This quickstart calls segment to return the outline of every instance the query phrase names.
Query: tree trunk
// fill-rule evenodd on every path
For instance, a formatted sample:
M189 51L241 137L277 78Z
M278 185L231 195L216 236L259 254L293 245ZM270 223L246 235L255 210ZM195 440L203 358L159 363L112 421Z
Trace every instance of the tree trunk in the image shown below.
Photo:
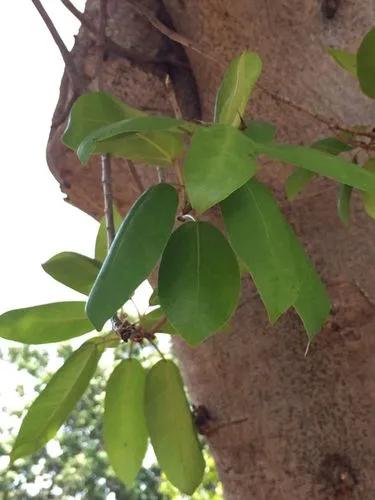
M320 180L309 187L304 195L291 204L285 201L281 190L288 170L274 163L265 166L263 177L272 187L328 287L333 303L331 318L305 358L307 339L295 314L290 312L271 327L249 280L244 280L241 304L232 322L231 333L218 334L192 350L182 340L174 343L192 401L206 406L213 419L207 439L215 457L227 499L286 500L375 499L375 438L372 432L375 420L375 266L375 224L365 216L359 202L355 200L350 228L343 228L336 214L336 188L333 182ZM105 67L105 87L133 105L168 113L172 112L164 85L165 72L170 73L182 111L188 117L211 118L215 94L224 66L234 55L246 49L257 51L264 61L263 86L314 112L348 125L375 123L374 104L362 96L354 79L336 67L325 53L325 47L333 46L355 50L362 36L375 22L375 0L186 0L142 1L161 19L220 62L216 63L191 50L185 51L162 35L124 1L110 0L110 35L135 55L132 61L109 51ZM89 169L82 169L72 153L59 143L72 93L71 85L65 75L48 147L49 165L71 202L97 217L102 213L98 168L94 159ZM253 96L248 110L250 116L273 121L278 126L278 139L298 143L307 143L329 132L311 116L274 100L258 89ZM121 210L125 211L137 194L137 188L128 172L125 161L116 161L114 166L115 196ZM93 88L94 39L82 28L72 54L83 70L89 88ZM145 185L157 181L154 169L142 168ZM89 0L86 15L94 20L98 2ZM146 56L158 62L143 62Z

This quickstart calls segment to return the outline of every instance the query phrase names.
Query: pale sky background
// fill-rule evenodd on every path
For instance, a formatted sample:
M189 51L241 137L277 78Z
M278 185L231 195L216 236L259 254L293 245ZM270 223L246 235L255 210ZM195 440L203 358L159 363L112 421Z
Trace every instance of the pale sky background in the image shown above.
M52 115L58 99L60 82L63 71L63 62L58 50L35 8L30 0L2 1L2 27L0 31L0 41L2 60L0 88L2 98L1 137L2 145L0 195L2 242L0 253L0 314L11 309L64 300L84 300L83 296L56 282L42 270L41 264L57 253L67 250L93 256L98 223L92 218L65 202L58 183L47 168L45 153ZM19 373L16 367L0 360L0 400L7 409L23 408L26 401L36 396L32 390L34 383L25 373ZM52 18L67 46L71 49L79 24L58 0L44 0L44 6ZM26 396L21 399L14 389L20 381L24 385ZM51 441L50 450L52 454L60 451L56 441ZM83 11L85 0L74 0L76 7ZM2 424L7 414L0 411ZM2 339L1 346L11 345ZM78 345L83 342L77 338Z

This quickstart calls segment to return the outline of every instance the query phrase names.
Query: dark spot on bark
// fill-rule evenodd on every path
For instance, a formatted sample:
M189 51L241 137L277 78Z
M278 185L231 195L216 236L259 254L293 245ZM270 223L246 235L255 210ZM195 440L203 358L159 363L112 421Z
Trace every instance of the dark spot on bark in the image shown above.
M327 490L334 495L333 498L342 499L347 498L354 490L358 483L357 473L355 471L352 465L350 458L344 455L337 453L332 453L325 456L321 463L319 471L319 476L320 482L322 482Z
M71 187L71 183L69 181L65 180L64 180L62 184L63 189L70 189Z
M321 9L323 14L326 18L330 20L334 18L340 6L341 0L323 0L322 2Z

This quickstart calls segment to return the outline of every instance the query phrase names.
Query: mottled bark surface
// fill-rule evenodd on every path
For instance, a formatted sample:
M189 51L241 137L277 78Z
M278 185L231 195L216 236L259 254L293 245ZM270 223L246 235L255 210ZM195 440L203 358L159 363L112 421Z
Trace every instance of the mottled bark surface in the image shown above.
M214 429L208 440L216 459L228 499L284 500L375 499L375 224L364 215L357 201L353 210L353 219L349 229L340 226L335 207L336 186L328 181L316 181L300 199L289 205L282 197L282 184L287 174L287 168L273 164L266 166L264 177L273 187L296 230L305 241L307 250L322 274L333 299L332 317L305 359L306 338L296 317L291 312L271 328L251 285L244 281L241 305L234 319L231 334L218 334L193 351L180 341L175 346L193 403L205 405L212 415ZM346 124L375 123L374 103L361 96L353 79L338 69L324 52L324 47L331 45L354 50L363 34L375 23L375 0L320 1L316 0L165 0L163 8L157 0L143 3L202 48L224 63L246 48L258 51L264 62L263 85L305 107ZM186 116L199 117L201 107L203 119L210 119L216 90L222 74L222 67L189 50L187 54L190 65L176 66L172 63L134 63L109 53L106 65L105 82L107 88L134 106L171 113L163 80L167 70L172 74L179 100ZM64 126L63 122L52 128L48 149L49 165L71 202L95 216L102 212L99 171L94 158L88 169L82 169L73 155L60 144L59 137ZM125 1L111 0L111 31L117 42L135 51L159 58L183 60L184 53L137 15ZM252 98L249 115L275 121L280 139L298 143L312 141L326 132L319 123L287 106L278 104L258 90ZM120 209L125 211L138 193L124 161L118 160L114 168L114 194ZM73 50L92 88L94 43L83 29ZM58 122L69 101L69 85L65 79L60 100ZM156 182L156 173L152 168L142 167L145 184ZM89 1L88 8L95 17L96 1Z

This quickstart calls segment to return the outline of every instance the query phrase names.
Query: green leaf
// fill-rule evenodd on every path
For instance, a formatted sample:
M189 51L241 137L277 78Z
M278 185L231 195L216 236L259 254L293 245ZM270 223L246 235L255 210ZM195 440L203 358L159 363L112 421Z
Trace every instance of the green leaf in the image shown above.
M337 204L337 208L340 219L344 225L348 225L350 218L350 205L352 192L353 188L344 184L341 184L339 190Z
M58 302L48 304L8 311L0 316L0 336L9 340L30 344L39 344L63 341L75 337L82 335L91 331L92 327L85 313L85 302Z
M158 286L160 303L170 322L177 331L189 344L194 345L198 344L211 334L220 329L229 319L236 307L238 300L240 288L240 274L237 260L229 244L220 231L207 222L188 222L179 227L172 235L164 252L160 266Z
M172 132L149 132L145 133L138 133L121 136L105 141L96 144L95 151L96 154L103 153L108 153L116 156L123 157L138 162L142 162L149 165L164 166L169 166L183 152L183 142L181 134Z
M273 141L275 137L276 131L276 127L271 123L263 121L253 120L248 123L246 128L243 132L246 136L250 137L253 141L265 143Z
M149 305L152 306L159 305L159 301L158 290L159 289L155 288L152 293L149 299Z
M124 482L126 486L131 487L141 466L147 448L148 434L144 413L144 404L146 372L138 361L133 358L120 362L109 378L106 391L103 430L104 445L110 462L117 476Z
M129 134L138 132L143 133L172 130L184 125L183 121L168 117L146 116L140 116L114 122L96 129L86 136L79 146L77 152L78 157L83 164L87 163L90 157L96 150L97 141L99 142L98 147L103 152L109 152L104 150L103 141L122 135L125 140L128 138Z
M100 268L100 262L80 254L73 252L63 252L56 255L43 264L42 265L45 272L61 283L78 292L88 295L93 283L95 280Z
M352 76L357 77L357 61L356 54L351 53L345 50L330 48L328 48L327 51L339 66L351 74Z
M221 203L221 207L226 228L233 248L250 273L265 305L271 322L273 322L294 303L298 296L300 285L300 278L294 262L293 247L299 244L278 206L271 192L262 184L253 179Z
M215 125L209 128L200 128L194 134L191 145L186 157L184 171L186 187L190 201L194 209L201 213L224 199L250 179L255 173L256 165L250 140L239 131L227 125Z
M107 92L92 92L81 95L75 102L71 110L67 127L63 135L62 139L65 145L76 151L83 140L88 135L94 130L117 121L138 116L142 116L144 113L128 106L118 99Z
M292 172L287 179L285 183L285 189L287 197L289 201L293 201L300 193L305 187L316 175L312 172L303 168L295 168Z
M159 465L171 483L179 489L184 494L191 495L202 481L205 465L188 403L186 398L180 373L176 365L171 361L162 360L152 367L147 376L145 392L145 412L147 424L151 440Z
M358 77L362 91L370 98L375 98L375 28L372 28L364 37L357 53L357 71Z
M374 219L375 219L375 194L373 193L363 192L362 197L364 205L365 210L368 215ZM375 158L368 160L363 167L366 170L375 173Z
M256 53L250 52L244 52L232 60L225 73L217 94L214 115L214 121L218 123L222 123L238 127L240 123L253 88L261 73L262 67L262 62L260 58Z
M301 168L295 168L285 183L285 187L287 198L291 201L295 199L311 180L315 178L316 174L312 171ZM350 151L353 147L333 137L330 138L326 138L319 140L312 144L312 148L320 150L333 155L337 155L344 152Z
M164 317L164 313L163 308L159 307L154 309L146 314L140 317L140 324L145 331L149 331L153 329L153 327ZM166 320L158 329L157 333L176 334L176 330L173 327L170 322Z
M41 448L51 439L55 436L59 428L65 421L85 391L96 369L102 350L95 343L87 342L71 355L65 363L52 377L48 383L30 407L22 423L11 453L11 461L13 462L17 459L33 453Z
M95 259L100 262L103 262L107 254L107 236L105 216L100 221L99 229L97 235L95 245ZM123 220L121 215L115 206L113 206L113 217L116 234Z
M371 173L359 168L358 166L339 157L324 152L317 149L298 146L275 144L263 144L252 142L257 149L258 153L263 154L271 158L296 165L333 179L356 188L371 192L375 192L375 174Z
M87 315L97 329L101 329L106 321L129 299L135 290L148 276L159 260L173 228L175 220L178 202L178 196L176 190L171 186L163 183L151 187L139 197L124 220L119 230L91 291L86 308Z

